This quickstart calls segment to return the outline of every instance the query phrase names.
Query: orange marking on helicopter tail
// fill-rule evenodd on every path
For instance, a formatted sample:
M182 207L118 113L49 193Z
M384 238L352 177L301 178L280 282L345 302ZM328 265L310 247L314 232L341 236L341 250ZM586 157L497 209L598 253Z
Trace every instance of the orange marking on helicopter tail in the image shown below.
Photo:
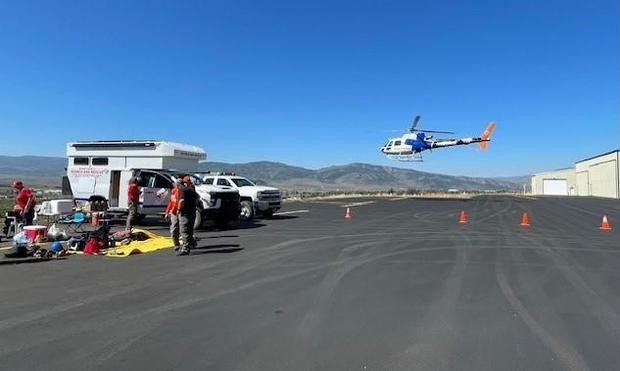
M481 142L479 142L479 145L482 150L484 150L488 149L488 141L490 141L491 137L492 134L495 128L495 123L492 121L490 121L485 129L481 135Z

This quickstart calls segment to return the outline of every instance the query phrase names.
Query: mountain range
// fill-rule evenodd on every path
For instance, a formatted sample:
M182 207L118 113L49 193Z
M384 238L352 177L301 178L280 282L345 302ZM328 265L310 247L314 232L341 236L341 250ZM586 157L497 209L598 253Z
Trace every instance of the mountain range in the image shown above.
M308 191L386 190L390 188L397 190L415 189L422 190L445 190L449 189L470 190L521 190L523 184L529 182L529 177L491 178L453 176L400 168L359 163L321 168L316 170L299 167L276 162L262 161L238 164L217 162L206 162L198 164L201 171L226 171L242 175L261 183L273 185L287 190ZM65 173L66 159L57 157L21 156L22 157L0 156L0 179L4 182L14 178L20 178L35 184L60 184L60 179Z

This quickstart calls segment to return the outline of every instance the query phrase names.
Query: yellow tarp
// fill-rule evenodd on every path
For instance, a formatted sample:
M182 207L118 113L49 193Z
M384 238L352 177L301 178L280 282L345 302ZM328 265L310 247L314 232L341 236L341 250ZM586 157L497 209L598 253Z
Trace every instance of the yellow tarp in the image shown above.
M135 228L132 229L132 234L137 234L142 233L148 238L142 241L133 241L126 245L121 245L100 251L106 256L113 257L125 257L137 254L147 253L159 250L173 247L173 243L171 238L163 237L155 234L149 231Z

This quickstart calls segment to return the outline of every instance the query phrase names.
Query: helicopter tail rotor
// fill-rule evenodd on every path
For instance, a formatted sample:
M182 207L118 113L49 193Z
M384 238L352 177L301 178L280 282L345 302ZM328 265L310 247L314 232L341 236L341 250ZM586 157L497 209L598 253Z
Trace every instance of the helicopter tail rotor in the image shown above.
M491 136L495 128L495 123L492 121L490 121L487 126L486 128L481 135L479 145L481 150L486 150L488 149L489 141L491 140Z

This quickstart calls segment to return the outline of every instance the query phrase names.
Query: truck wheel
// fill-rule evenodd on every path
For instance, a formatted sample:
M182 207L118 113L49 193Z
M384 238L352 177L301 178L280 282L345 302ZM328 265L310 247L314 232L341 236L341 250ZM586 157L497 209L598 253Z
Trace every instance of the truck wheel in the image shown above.
M263 217L269 219L273 218L274 211L271 209L269 209L264 212L263 213Z
M241 206L240 211L240 219L243 220L249 220L253 217L254 213L252 204L250 201L244 200L246 201L241 201L240 206Z
M194 230L197 230L201 228L203 224L203 210L201 209L196 209L196 215L194 223Z

